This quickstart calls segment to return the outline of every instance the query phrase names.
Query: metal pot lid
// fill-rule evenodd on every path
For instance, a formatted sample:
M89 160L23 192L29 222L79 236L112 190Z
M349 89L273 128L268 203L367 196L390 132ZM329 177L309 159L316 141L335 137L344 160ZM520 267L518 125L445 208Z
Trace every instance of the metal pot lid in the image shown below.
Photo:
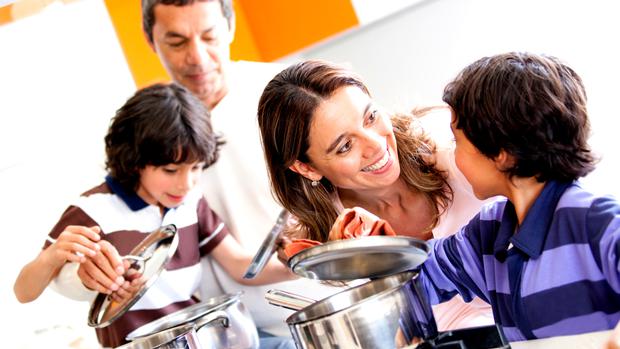
M399 236L366 236L359 238L329 241L323 244L305 249L292 256L288 261L288 266L295 274L307 278L321 280L339 280L343 281L367 278L378 278L414 269L421 265L428 257L429 247L425 241L411 237Z
M190 306L162 317L158 319L143 325L129 333L125 339L131 341L138 338L142 338L180 325L191 323L207 314L218 310L227 308L232 303L239 301L243 292L241 291L235 294L226 294L221 296L210 298L205 301Z
M129 310L147 291L154 283L169 261L176 251L179 240L176 227L171 224L162 227L154 231L145 237L129 254L122 258L130 261L131 265L125 275L127 277L129 273L141 273L144 281L144 283L134 290L132 294L120 302L114 300L108 295L103 293L99 293L91 305L88 318L88 325L97 328L108 326Z

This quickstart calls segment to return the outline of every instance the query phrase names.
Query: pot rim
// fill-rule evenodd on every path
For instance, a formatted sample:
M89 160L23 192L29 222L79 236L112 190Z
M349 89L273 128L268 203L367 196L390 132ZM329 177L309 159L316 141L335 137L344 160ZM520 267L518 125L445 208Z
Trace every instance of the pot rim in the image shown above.
M192 324L206 315L218 310L223 310L235 303L240 302L243 290L235 293L225 294L207 299L206 301L197 303L164 316L143 325L135 329L126 336L126 340L132 341L150 336L160 332L168 330L172 328L183 326L185 324ZM190 316L186 316L189 312Z
M325 298L317 301L295 312L286 319L286 323L290 326L298 325L326 318L340 312L358 307L365 303L377 300L384 297L395 290L400 288L407 282L418 276L418 271L405 271L399 273L387 276L382 278L371 280L362 284L347 289ZM346 297L345 294L354 293L359 289L366 288L371 284L387 280L388 279L399 279L398 284L387 287L381 291L367 296L363 298L335 308L324 314L319 314L307 315L308 313L333 299L341 297Z

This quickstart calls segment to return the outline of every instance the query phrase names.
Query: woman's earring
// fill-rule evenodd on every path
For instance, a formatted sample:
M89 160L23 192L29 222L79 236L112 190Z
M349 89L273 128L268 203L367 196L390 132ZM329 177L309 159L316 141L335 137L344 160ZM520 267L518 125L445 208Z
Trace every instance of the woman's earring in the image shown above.
M316 180L312 180L311 185L312 187L316 187L318 186L320 182Z

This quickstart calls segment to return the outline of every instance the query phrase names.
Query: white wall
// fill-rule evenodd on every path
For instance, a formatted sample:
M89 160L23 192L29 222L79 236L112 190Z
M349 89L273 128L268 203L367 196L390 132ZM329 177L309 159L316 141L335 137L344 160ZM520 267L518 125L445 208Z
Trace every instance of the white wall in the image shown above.
M347 33L338 38L287 58L283 61L288 62L303 58L321 58L339 62L347 62L364 77L376 99L387 107L406 110L415 105L427 105L441 102L443 87L465 66L484 56L510 51L530 51L554 55L564 60L576 70L584 80L589 98L589 108L593 131L591 141L592 146L603 157L598 169L584 180L595 190L610 193L620 197L620 189L615 178L620 162L620 152L615 150L620 144L616 137L619 122L617 105L620 77L620 39L619 3L614 1L556 0L425 0L416 5L370 25Z
M88 305L70 301L48 290L35 302L24 305L17 303L12 290L13 283L22 265L34 258L42 246L47 234L70 200L85 190L101 182L103 178L103 138L109 122L115 111L133 92L134 86L103 2L98 0L85 0L65 5L59 2L39 14L0 27L0 210L2 219L3 251L0 255L0 264L4 269L0 278L0 296L2 307L3 339L5 348L61 348L84 332L94 337L94 330L85 331Z

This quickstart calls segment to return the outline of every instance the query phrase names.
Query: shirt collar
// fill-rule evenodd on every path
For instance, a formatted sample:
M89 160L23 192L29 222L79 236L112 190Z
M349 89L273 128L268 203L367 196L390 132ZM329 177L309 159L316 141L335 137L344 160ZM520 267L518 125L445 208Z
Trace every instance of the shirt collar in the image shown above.
M517 224L517 216L512 202L507 202L504 210L500 227L494 246L494 254L497 259L501 261L505 260L509 243L525 253L531 258L537 258L541 255L548 232L559 200L564 192L572 183L566 182L549 181L545 186L527 213L522 225L515 231Z
M129 192L124 189L119 182L114 179L108 174L105 179L106 183L109 187L111 191L119 197L122 201L126 203L129 208L133 211L138 211L150 205L143 200L143 199L139 197L135 191L131 191Z

